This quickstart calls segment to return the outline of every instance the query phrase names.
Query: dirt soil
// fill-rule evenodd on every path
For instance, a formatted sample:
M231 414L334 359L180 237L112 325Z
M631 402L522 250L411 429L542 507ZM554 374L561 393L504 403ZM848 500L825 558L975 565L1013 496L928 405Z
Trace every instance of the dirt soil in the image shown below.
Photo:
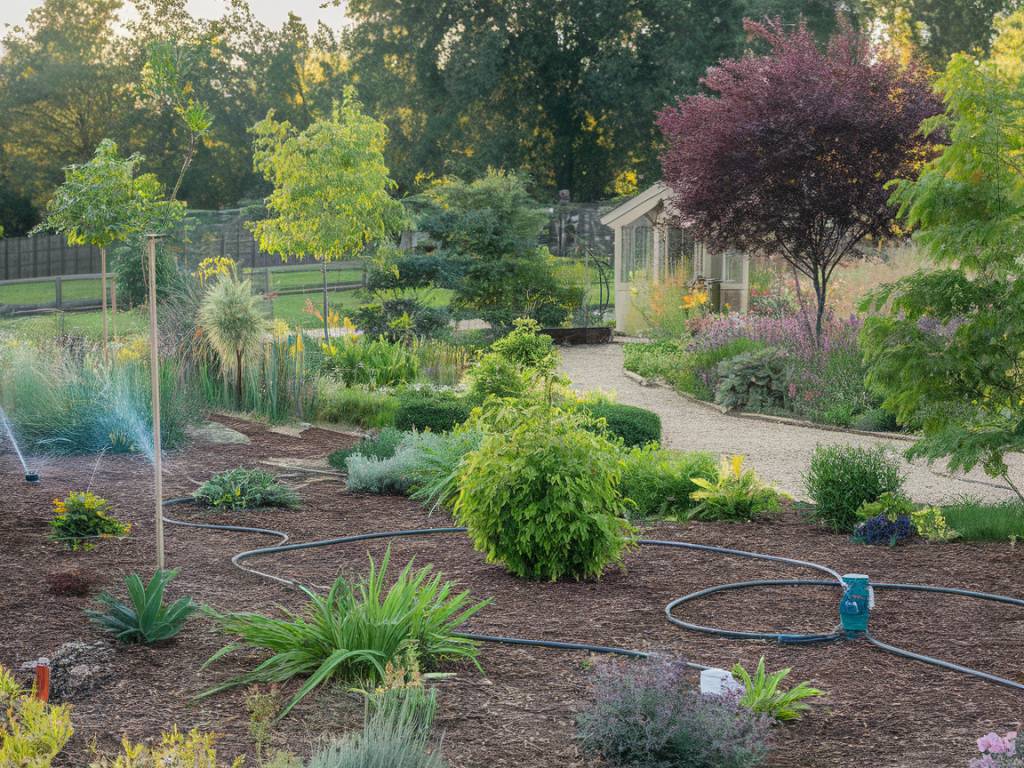
M722 639L686 632L665 622L663 607L674 597L719 583L758 578L817 578L799 569L709 554L648 548L631 554L624 568L592 583L533 584L515 579L474 551L463 534L396 540L392 545L393 563L431 563L480 598L495 598L467 627L478 632L596 643L669 652L706 665L754 664L764 654L770 668L793 667L793 680L809 680L829 693L801 723L777 727L771 765L792 767L923 768L967 765L976 737L990 730L1017 729L1024 715L1024 694L997 685L892 656L861 642L801 647ZM0 452L0 584L0 663L10 667L54 652L64 641L104 639L82 615L91 598L50 595L47 576L76 569L91 575L98 589L123 593L123 577L133 570L148 576L155 560L150 466L138 456L52 458L38 466L43 483L26 486L14 456ZM578 653L485 644L480 653L483 675L466 663L447 668L458 675L440 683L439 729L444 733L444 752L454 768L546 768L590 765L574 744L574 714L586 699L590 669L605 659ZM241 689L196 702L192 697L213 683L251 667L256 658L232 657L203 672L199 666L227 640L202 616L193 619L176 640L158 647L119 647L111 679L73 704L76 735L59 765L85 766L92 739L100 751L115 751L123 734L140 741L174 725L216 731L222 755L253 754ZM645 532L652 537L696 541L816 561L844 572L868 572L875 580L936 584L1024 596L1024 547L1001 544L906 545L894 548L862 546L810 526L791 510L774 520L755 524L657 524ZM1024 610L943 596L880 592L871 625L881 640L1016 679L1024 679ZM340 479L330 478L303 486L300 510L231 513L176 506L174 515L183 519L282 528L301 541L379 530L448 525L451 521L403 498L348 494ZM219 610L273 611L275 606L302 607L299 593L236 570L228 560L236 552L274 542L265 537L167 528L167 564L182 570L169 595L187 594ZM688 606L682 614L696 622L732 628L827 632L837 623L835 589L781 587L725 593ZM262 426L224 418L224 423L250 436L251 445L192 445L166 461L165 495L184 495L215 471L281 457L319 459L353 439L313 428L299 437L271 433ZM128 539L101 542L92 552L69 553L48 538L52 499L88 487L113 502L116 513L134 526ZM273 745L307 755L323 737L357 727L363 712L357 696L339 686L310 696L276 729ZM307 550L252 562L258 568L313 584L327 584L339 573L357 577L366 571L368 554L381 557L385 543Z

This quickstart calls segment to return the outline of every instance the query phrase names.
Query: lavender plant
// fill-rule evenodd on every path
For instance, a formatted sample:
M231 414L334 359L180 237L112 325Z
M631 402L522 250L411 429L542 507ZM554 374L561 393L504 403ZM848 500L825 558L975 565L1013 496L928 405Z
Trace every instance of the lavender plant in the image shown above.
M882 513L865 521L856 527L853 534L853 540L861 543L875 545L881 544L893 546L913 535L914 528L910 518L906 515L900 515L893 519Z
M601 757L610 768L747 768L762 764L768 754L770 719L740 706L738 697L702 695L686 683L686 665L679 660L657 659L640 662L614 662L600 669L593 684L593 699L577 717L578 736L585 752Z

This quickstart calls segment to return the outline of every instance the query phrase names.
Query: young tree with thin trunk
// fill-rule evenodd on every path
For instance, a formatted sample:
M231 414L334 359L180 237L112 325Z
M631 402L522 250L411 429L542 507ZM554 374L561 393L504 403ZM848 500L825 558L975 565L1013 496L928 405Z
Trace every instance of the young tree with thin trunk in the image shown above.
M105 138L96 149L93 158L86 163L65 167L65 181L48 203L46 220L33 231L50 230L63 234L70 245L91 245L100 249L104 359L108 360L107 263L107 249L113 244L141 234L155 223L164 220L174 221L180 216L180 205L163 200L163 188L154 174L134 175L142 157L136 154L123 158L119 155L117 145Z
M894 235L894 209L889 205L886 185L891 179L908 178L927 155L932 142L918 131L922 121L941 110L922 72L879 57L868 42L844 25L822 51L804 24L787 33L778 19L762 23L746 22L747 30L770 46L770 53L725 61L709 69L703 81L708 93L685 98L659 115L658 122L668 144L662 156L663 177L671 189L679 216L709 248L781 257L813 284L816 300L815 333L820 336L829 282L837 265L865 243Z
M198 321L203 333L220 359L225 377L234 371L236 402L240 409L243 405L243 368L246 360L252 357L260 348L267 324L260 308L260 300L252 291L250 281L238 279L235 274L220 277L204 295L198 314Z
M388 193L395 187L383 158L388 129L365 113L350 87L341 102L335 104L331 117L317 120L301 132L287 122L275 121L273 111L252 129L255 136L254 166L275 187L266 200L270 217L253 223L252 228L262 250L280 255L284 259L307 254L322 262L324 273L323 311L325 343L329 343L326 262L358 256L368 243L385 239L400 228L404 212L401 204Z

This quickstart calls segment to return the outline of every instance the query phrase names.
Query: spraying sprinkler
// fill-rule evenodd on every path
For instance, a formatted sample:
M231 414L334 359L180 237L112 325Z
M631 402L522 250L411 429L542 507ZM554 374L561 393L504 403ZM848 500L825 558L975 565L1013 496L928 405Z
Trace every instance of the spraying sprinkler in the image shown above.
M0 407L0 424L6 434L11 445L12 445L22 467L25 481L31 484L38 484L40 480L38 473L29 470L27 463L14 436L10 423L4 410Z

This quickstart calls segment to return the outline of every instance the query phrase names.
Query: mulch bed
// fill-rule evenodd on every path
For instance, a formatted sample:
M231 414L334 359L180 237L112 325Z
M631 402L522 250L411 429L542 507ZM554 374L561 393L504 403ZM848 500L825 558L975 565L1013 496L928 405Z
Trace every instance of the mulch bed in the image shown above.
M770 668L793 666L793 680L809 680L829 693L801 723L778 728L771 766L883 768L966 766L978 734L1018 728L1024 712L1024 695L1008 689L892 656L861 642L802 647L723 639L685 632L664 621L663 606L676 596L719 583L759 578L818 578L800 569L695 552L646 549L629 555L624 570L610 572L598 583L532 584L515 579L474 551L462 534L393 541L392 564L431 563L480 598L495 598L471 623L472 631L660 650L711 666L752 665L764 654ZM6 502L0 515L0 663L10 667L53 652L65 641L103 639L81 614L91 599L50 595L46 576L76 568L92 576L98 589L123 593L123 577L133 571L150 574L154 560L150 465L137 456L53 458L38 466L43 482L28 487L13 456L0 452L0 493ZM590 668L607 660L576 652L483 645L481 674L467 663L450 668L458 675L440 683L439 727L451 766L518 768L589 765L574 743L574 714L586 698ZM231 658L200 672L199 665L226 641L202 616L190 622L179 638L161 647L119 647L111 680L74 704L75 738L59 764L76 767L88 763L89 743L113 752L124 734L135 740L154 737L173 726L217 731L222 755L253 753L241 689L197 702L193 696L213 683L250 667L256 659ZM820 562L843 572L866 572L877 580L946 585L1024 596L1024 547L1001 544L905 545L894 549L856 545L808 525L789 510L775 520L754 524L657 524L644 534L758 551ZM877 637L903 647L1018 679L1024 672L1024 610L948 597L880 592L871 625ZM283 528L299 541L378 530L448 525L451 521L403 498L349 494L336 478L302 487L299 510L233 514L176 506L172 515L184 519ZM167 563L182 570L169 595L187 594L220 610L272 610L276 604L298 609L303 601L296 592L241 572L228 562L233 553L274 542L264 537L168 527ZM790 631L829 631L837 622L837 592L826 588L768 588L721 594L685 608L692 621L732 628ZM252 439L251 445L194 445L166 461L165 495L185 494L214 472L275 457L320 458L353 439L315 428L298 437L274 434L258 424L220 418ZM130 538L102 543L89 553L68 553L47 538L52 499L89 485L134 526ZM278 726L273 744L307 756L322 737L355 728L363 717L360 700L340 686L312 695ZM368 554L380 559L387 544L371 543L302 551L253 562L258 568L316 585L366 572Z

